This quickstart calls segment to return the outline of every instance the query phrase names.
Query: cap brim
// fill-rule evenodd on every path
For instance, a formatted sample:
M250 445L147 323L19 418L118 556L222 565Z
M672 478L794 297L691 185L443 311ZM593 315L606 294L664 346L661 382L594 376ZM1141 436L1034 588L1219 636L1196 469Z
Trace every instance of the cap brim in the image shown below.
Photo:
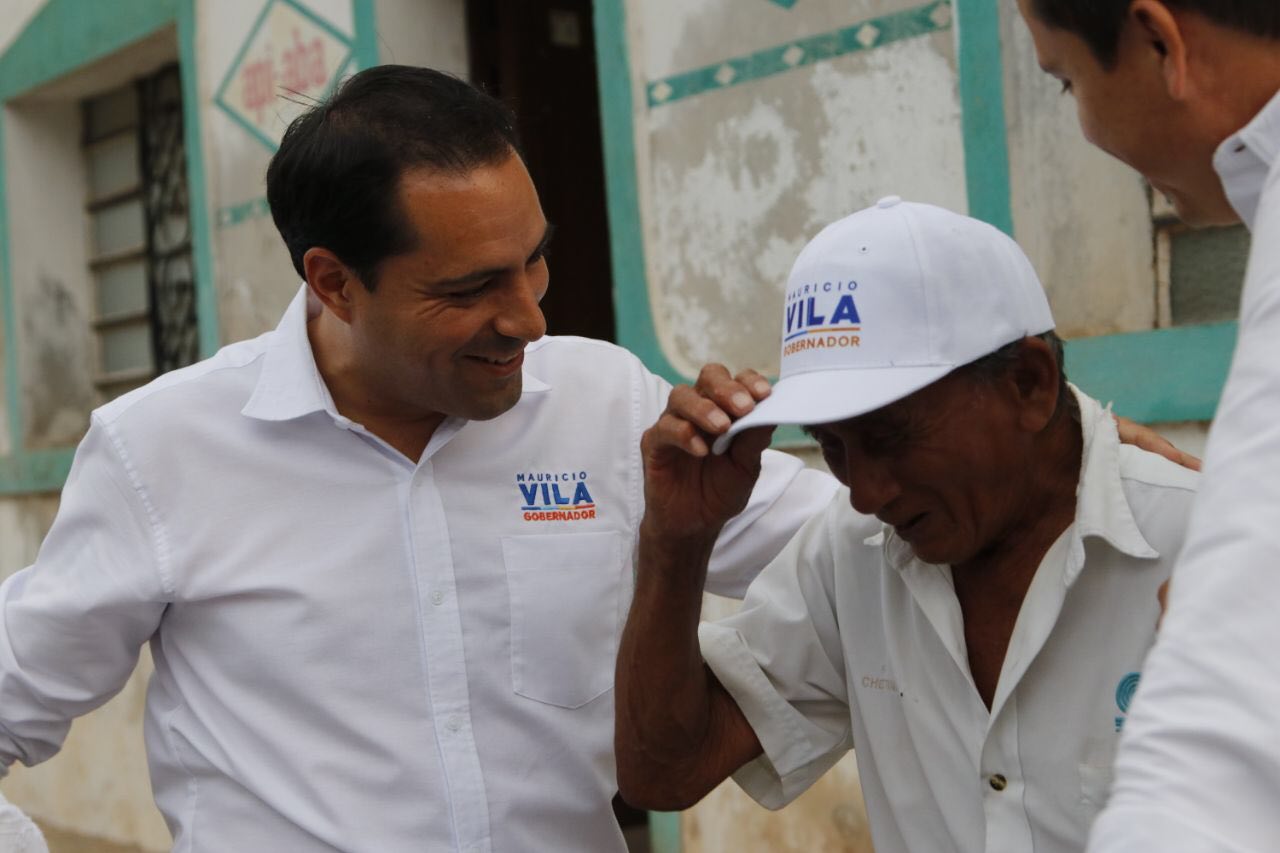
M770 396L757 404L751 412L734 422L726 433L717 438L712 447L714 454L723 454L738 433L755 427L788 424L813 425L840 421L873 411L896 401L936 381L955 369L956 365L931 365L817 370L784 378L774 385Z

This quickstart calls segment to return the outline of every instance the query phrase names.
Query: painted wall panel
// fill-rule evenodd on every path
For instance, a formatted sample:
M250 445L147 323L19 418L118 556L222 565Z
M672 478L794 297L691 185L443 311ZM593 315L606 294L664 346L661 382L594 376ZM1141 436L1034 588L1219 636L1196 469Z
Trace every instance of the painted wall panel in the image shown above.
M375 15L380 62L424 66L452 73L465 79L469 73L469 54L466 23L466 0L375 0Z
M681 372L690 376L709 359L776 372L779 328L777 309L790 265L801 247L826 224L890 194L966 209L963 145L950 5L913 2L807 3L788 9L764 1L729 3L632 2L625 7L633 22L633 74L643 87L645 107L636 112L637 168L649 290L657 337L667 358Z
M78 102L72 100L9 105L5 119L5 163L10 217L9 222L11 287L14 305L24 451L73 446L83 434L90 411L99 401L92 379L97 364L96 339L92 332L93 292L89 276L90 239L84 204L87 194Z
M1062 93L1060 84L1039 70L1029 34L1011 2L1001 2L1001 22L1015 236L1030 257L1046 287L1060 333L1068 338L1144 330L1155 327L1154 247L1150 207L1144 183L1135 172L1088 143L1079 131L1074 99Z

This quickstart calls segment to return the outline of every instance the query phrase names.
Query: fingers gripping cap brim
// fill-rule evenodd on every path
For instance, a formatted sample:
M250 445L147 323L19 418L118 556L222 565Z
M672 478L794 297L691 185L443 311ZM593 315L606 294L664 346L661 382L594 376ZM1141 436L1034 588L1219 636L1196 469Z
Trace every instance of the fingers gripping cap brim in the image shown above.
M715 440L712 449L714 454L723 454L739 432L755 427L787 424L814 425L840 421L870 412L892 403L936 381L955 369L956 365L929 365L823 370L793 375L780 380L773 388L770 396L749 413L733 423L728 431Z

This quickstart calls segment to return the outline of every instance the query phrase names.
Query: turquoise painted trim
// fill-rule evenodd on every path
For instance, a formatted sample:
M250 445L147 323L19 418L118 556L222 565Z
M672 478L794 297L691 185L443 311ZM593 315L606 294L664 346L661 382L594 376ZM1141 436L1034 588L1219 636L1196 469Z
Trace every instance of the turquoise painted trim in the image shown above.
M195 42L195 0L114 0L110 3L51 0L32 19L0 59L0 104L111 54L167 26L176 24L184 107L184 134L188 159L187 169L200 346L206 356L218 347L218 329L201 128ZM11 248L3 144L3 113L0 109L0 308L3 312L6 404L12 452L0 460L0 495L56 492L63 486L74 455L73 448L26 450L16 335L17 315L12 286Z
M624 0L594 0L594 23L605 169L607 205L614 292L613 297L618 343L636 354L651 371L675 383L688 381L669 361L657 338L646 275L644 243L637 182L631 69L629 61Z
M769 1L788 10L794 7L796 0L771 0Z
M1114 402L1114 411L1141 423L1160 423L1210 420L1214 415L1230 366L1237 334L1237 323L1231 322L1204 326L1190 326L1072 340L1066 343L1066 368L1071 380L1089 394L1105 403Z
M1013 235L1009 160L1004 103L1003 67L998 0L958 0L956 11L959 88L969 214L993 225L1008 234Z
M66 480L75 454L74 449L56 449L52 450L27 451L7 457L0 457L0 496L10 496L59 492Z
M356 42L351 35L342 32L331 23L295 0L267 0L250 27L244 41L238 49L213 98L214 104L247 133L273 153L277 150L277 142L248 121L225 100L225 94L240 67L241 63L271 10L277 4L287 5L347 47L348 51L338 66L333 78L326 87L326 95L330 92L349 67L352 55L356 49ZM356 0L357 5L353 6L353 16L359 12L358 5L363 0ZM357 28L360 23L359 17L352 17Z
M3 104L0 104L0 309L3 313L3 350L5 361L5 398L9 437L13 453L21 453L24 443L24 429L21 411L21 399L17 352L17 325L12 284L10 229L8 213L9 201L6 176L5 145L5 117Z
M231 227L252 220L265 217L270 215L270 209L268 201L264 196L218 209L216 216L216 224L218 228Z
M189 209L194 267L197 323L200 352L205 357L212 355L220 345L220 326L215 281L201 118L203 104L199 98L195 0L180 0L177 11L178 23L179 65L183 98L184 142L186 147Z
M360 69L372 67L381 63L380 51L376 23L375 0L353 0L354 43L353 50L356 61Z
M650 850L654 853L681 853L682 843L680 821L680 812L649 812L649 818Z
M730 88L845 55L869 51L892 43L951 28L951 0L937 0L918 7L864 21L830 32L804 38L651 82L646 86L649 108L657 108L708 92Z
M75 2L71 0L50 0L47 4L36 14L0 59L0 101L6 100L108 55L175 21L177 0L113 0L109 2Z

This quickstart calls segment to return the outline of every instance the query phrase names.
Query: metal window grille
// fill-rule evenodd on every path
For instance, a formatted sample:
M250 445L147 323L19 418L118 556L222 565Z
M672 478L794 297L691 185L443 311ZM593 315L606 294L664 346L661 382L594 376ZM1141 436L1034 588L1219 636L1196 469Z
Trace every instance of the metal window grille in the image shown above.
M91 266L96 286L96 328L101 346L96 385L111 397L165 372L194 362L199 356L179 70L171 64L124 87L87 100L83 108L90 194L88 205L93 243Z
M1180 222L1172 206L1161 193L1151 190L1151 203L1155 240L1157 326L1161 328L1224 321L1236 318L1249 250L1249 234L1243 226L1219 228L1193 229Z

